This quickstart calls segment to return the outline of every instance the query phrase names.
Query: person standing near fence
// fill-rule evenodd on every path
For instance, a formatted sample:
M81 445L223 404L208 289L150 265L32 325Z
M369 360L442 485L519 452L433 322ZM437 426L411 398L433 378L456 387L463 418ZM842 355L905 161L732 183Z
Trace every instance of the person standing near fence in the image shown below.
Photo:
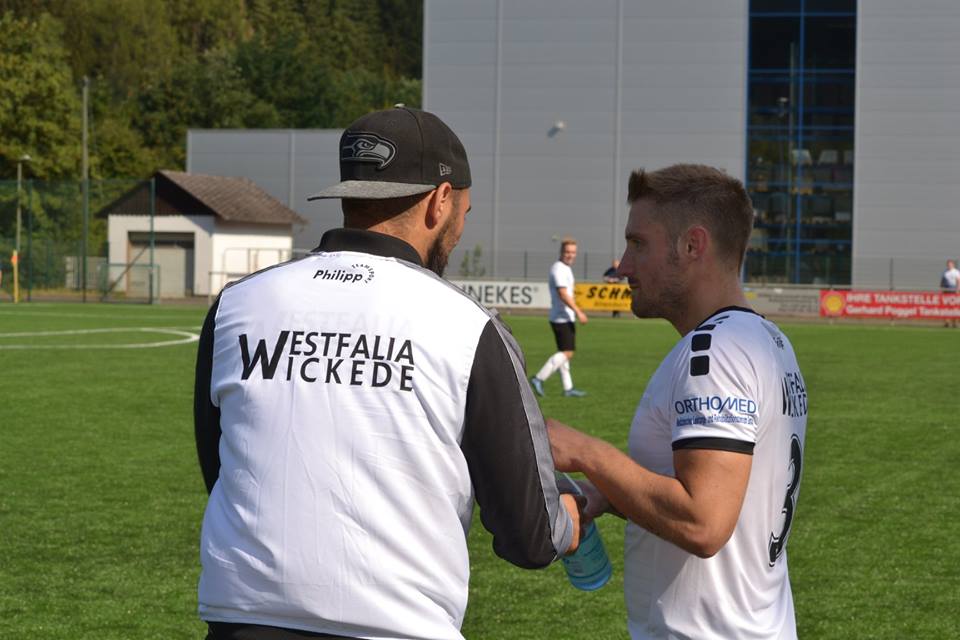
M946 263L946 268L941 277L940 286L941 292L951 294L960 293L960 270L956 269L956 264L954 260L948 259ZM956 328L958 324L957 318L945 322L944 326Z
M603 274L603 281L608 284L617 284L622 283L624 279L618 272L620 261L619 259L614 259L611 265ZM620 316L620 311L615 309L612 313L612 317L616 318Z
M572 268L577 256L577 244L575 239L566 236L561 242L559 259L552 265L549 274L549 290L551 298L551 305L549 320L555 339L557 350L530 380L531 385L536 393L541 397L545 395L544 383L554 373L559 370L564 397L584 397L587 393L574 387L569 363L575 353L576 322L583 324L588 323L588 318L576 304L574 293L575 280Z

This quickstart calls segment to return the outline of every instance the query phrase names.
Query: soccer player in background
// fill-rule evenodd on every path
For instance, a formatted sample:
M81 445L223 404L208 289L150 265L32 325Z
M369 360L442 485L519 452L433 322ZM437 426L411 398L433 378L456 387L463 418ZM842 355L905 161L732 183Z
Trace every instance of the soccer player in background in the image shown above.
M608 511L626 518L624 590L632 639L688 638L723 640L742 638L788 640L796 638L795 614L788 574L786 544L796 512L807 420L807 393L790 341L776 325L749 309L738 276L753 222L752 204L739 181L714 168L698 165L675 165L655 172L633 172L629 182L630 211L625 233L627 245L619 267L632 291L631 307L635 316L667 318L682 337L649 380L632 421L628 456L614 446L555 421L547 421L557 469L585 473L584 491L589 495L586 518Z
M549 275L549 288L551 299L551 306L549 320L556 342L557 352L550 356L536 375L531 378L531 386L540 397L544 396L544 383L554 372L559 371L561 379L564 397L583 397L587 393L574 387L569 363L575 353L576 322L587 323L588 318L576 304L574 296L575 279L572 268L577 256L577 244L573 238L566 237L561 242L559 259L552 265Z

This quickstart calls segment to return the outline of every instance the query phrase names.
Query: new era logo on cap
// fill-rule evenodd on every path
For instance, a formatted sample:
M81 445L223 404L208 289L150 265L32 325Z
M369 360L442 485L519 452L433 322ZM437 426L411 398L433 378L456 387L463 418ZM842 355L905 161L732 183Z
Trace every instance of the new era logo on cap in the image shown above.
M430 113L399 105L395 108L370 113L353 122L342 135L340 143L340 172L341 182L308 197L308 200L333 198L386 199L425 194L447 181L455 189L465 189L471 186L471 173L464 148L454 132L436 116Z
M390 164L397 152L397 146L391 141L374 133L364 132L348 132L343 135L341 142L340 155L341 162L358 162L377 163L377 169L382 170Z

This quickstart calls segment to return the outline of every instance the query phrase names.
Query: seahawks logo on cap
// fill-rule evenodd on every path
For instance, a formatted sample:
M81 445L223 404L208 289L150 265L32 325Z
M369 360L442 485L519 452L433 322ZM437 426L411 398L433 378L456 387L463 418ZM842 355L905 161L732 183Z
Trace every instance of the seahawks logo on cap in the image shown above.
M378 170L383 169L390 164L397 152L396 145L391 141L372 133L363 132L345 134L341 147L341 162L365 162L376 163Z

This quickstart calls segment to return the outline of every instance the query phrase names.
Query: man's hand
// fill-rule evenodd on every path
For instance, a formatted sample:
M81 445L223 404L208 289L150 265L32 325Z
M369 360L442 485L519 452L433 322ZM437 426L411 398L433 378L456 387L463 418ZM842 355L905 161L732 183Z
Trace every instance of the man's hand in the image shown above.
M586 314L582 312L578 307L575 311L578 320L581 324L585 324L588 322L588 318Z
M622 518L623 516L613 508L605 496L587 479L574 479L564 476L557 479L557 486L561 493L571 493L576 495L581 509L581 527L586 527L593 520L606 513L612 513Z
M581 500L577 500L582 497L566 493L560 495L561 503L567 511L573 521L574 529L572 541L570 547L562 553L568 555L574 553L578 549L580 541L581 527L587 523L581 521Z
M593 483L588 480L578 480L576 481L586 500L581 517L582 517L581 526L586 526L593 520L606 513L610 513L624 519L622 514L614 508L606 497Z

